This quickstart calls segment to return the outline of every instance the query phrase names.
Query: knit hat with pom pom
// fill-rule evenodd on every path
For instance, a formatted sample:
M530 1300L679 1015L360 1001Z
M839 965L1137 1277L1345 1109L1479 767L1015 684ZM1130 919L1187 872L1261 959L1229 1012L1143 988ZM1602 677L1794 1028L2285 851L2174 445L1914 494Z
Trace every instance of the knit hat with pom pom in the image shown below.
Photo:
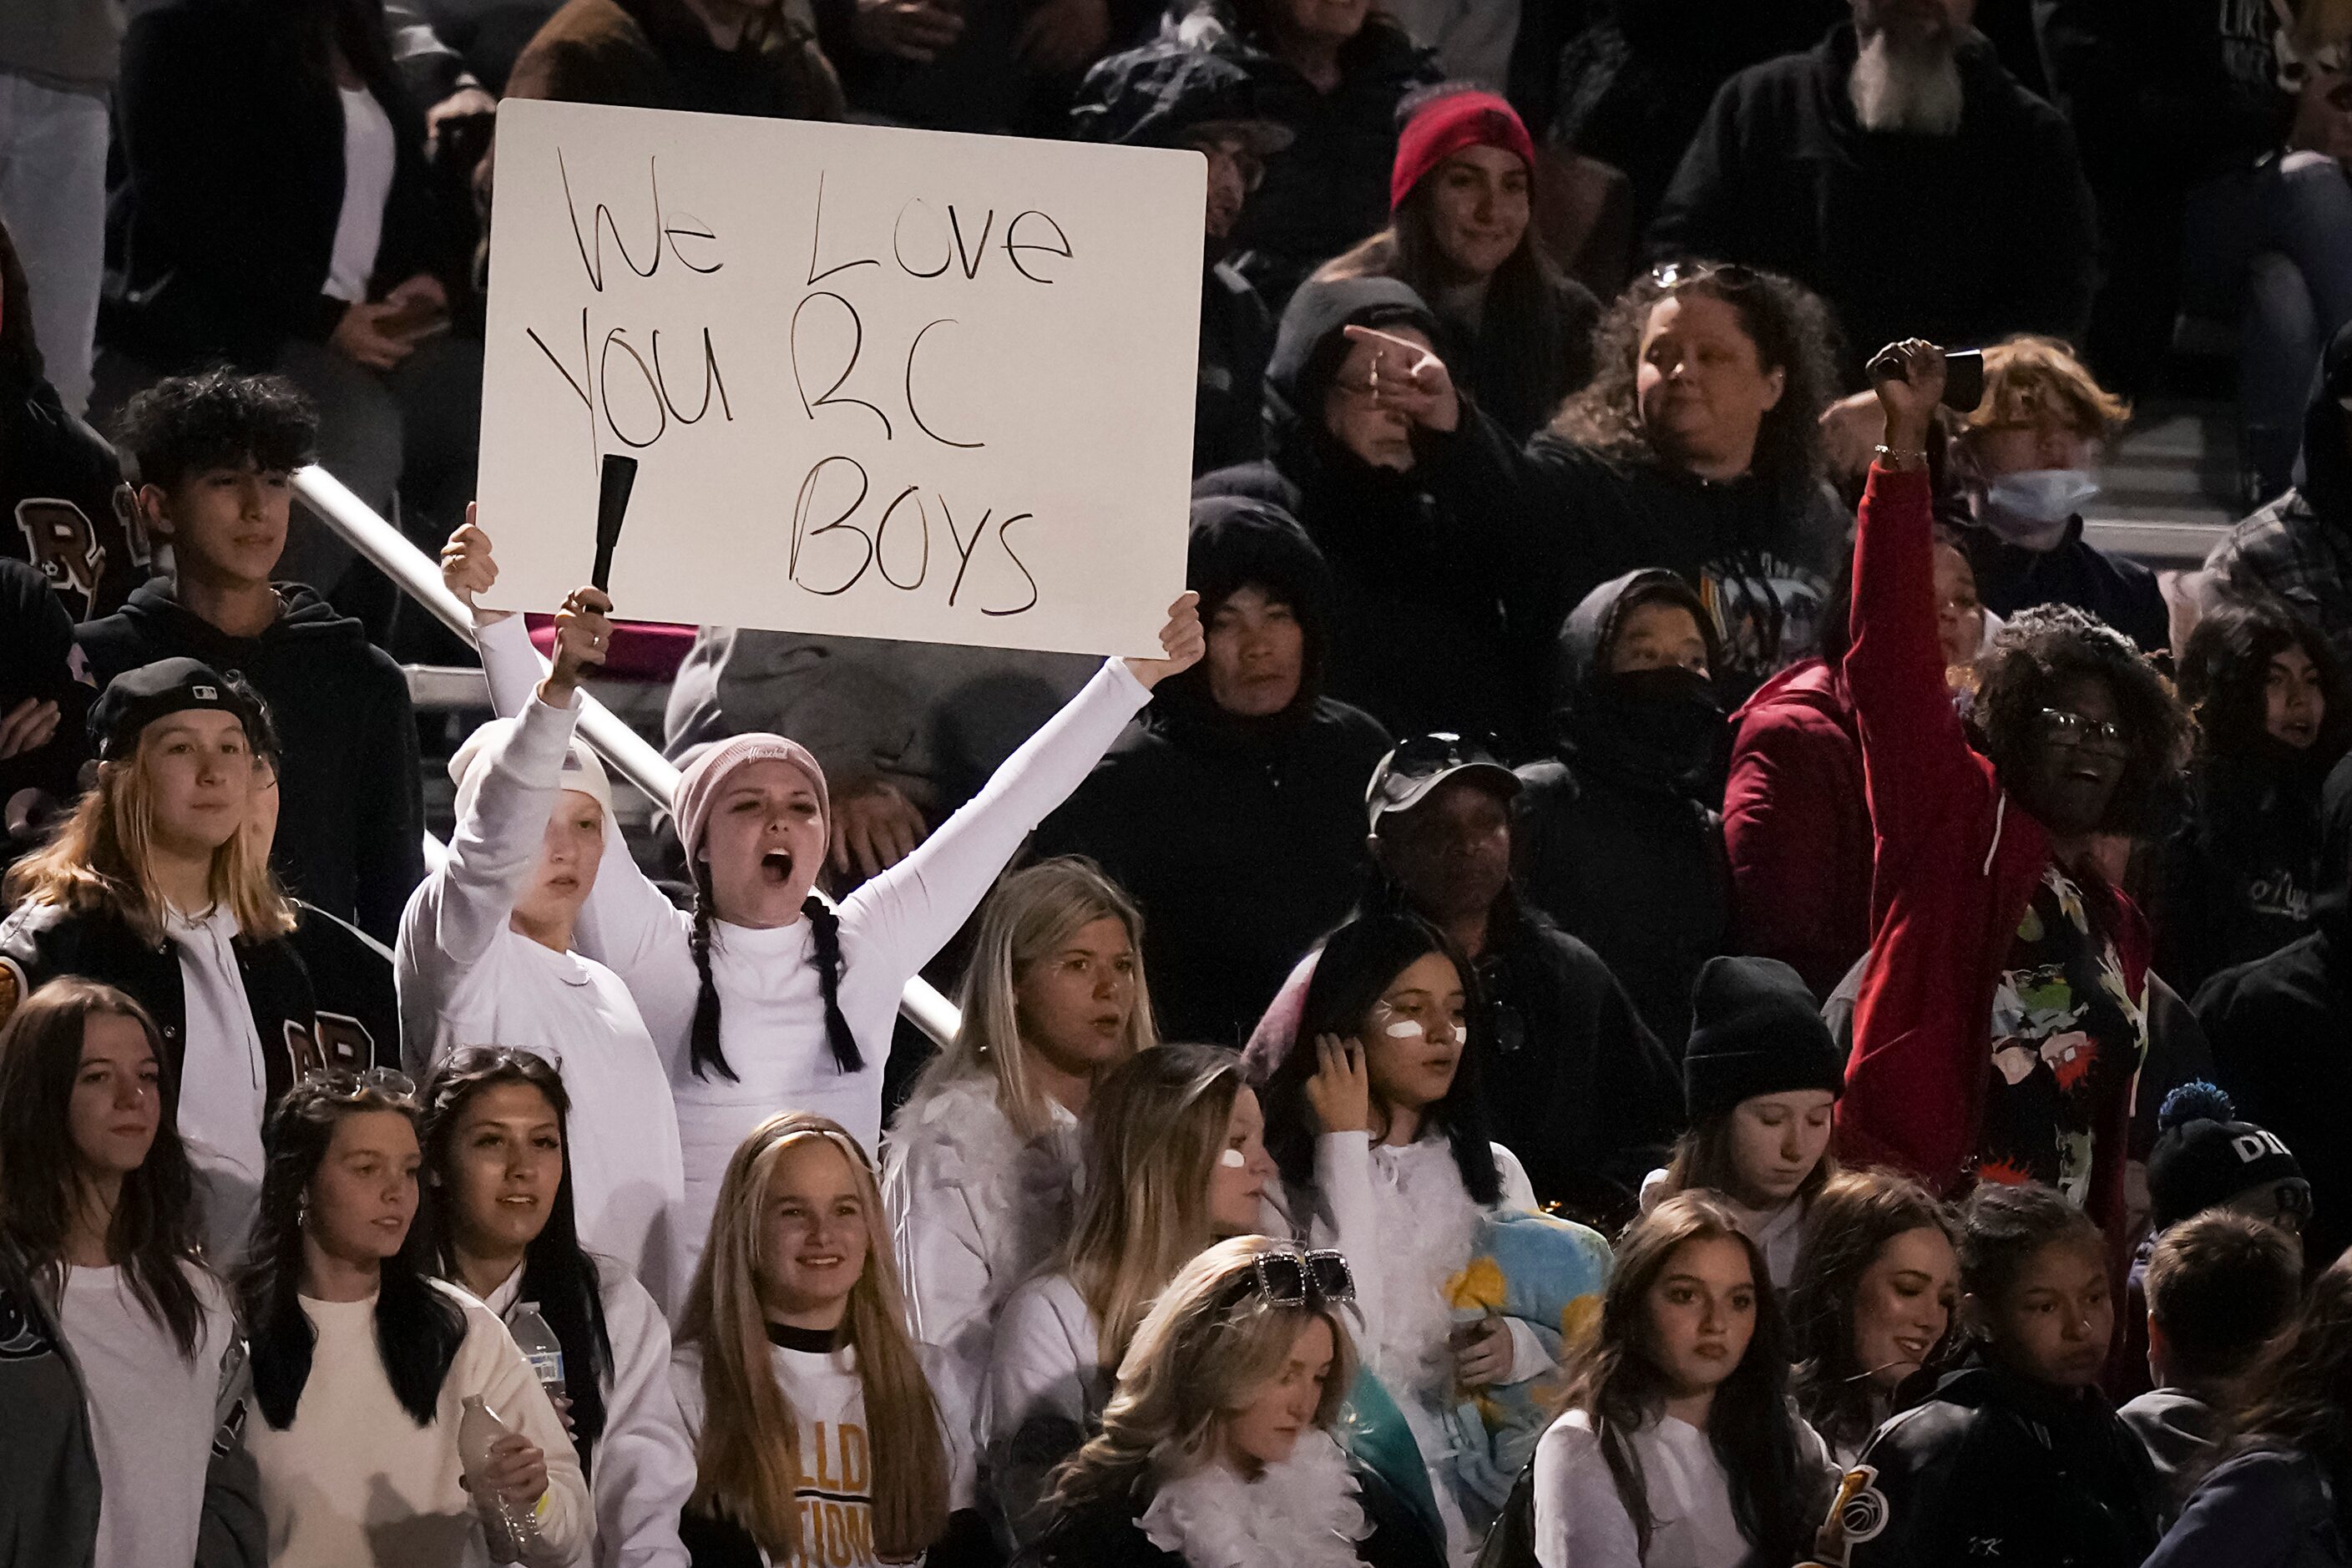
M2172 1089L2158 1110L2159 1131L2149 1163L2151 1220L2158 1231L2223 1203L2250 1189L2305 1176L2294 1155L2275 1135L2251 1122L2237 1120L2234 1105L2225 1092L2210 1083L2193 1081Z

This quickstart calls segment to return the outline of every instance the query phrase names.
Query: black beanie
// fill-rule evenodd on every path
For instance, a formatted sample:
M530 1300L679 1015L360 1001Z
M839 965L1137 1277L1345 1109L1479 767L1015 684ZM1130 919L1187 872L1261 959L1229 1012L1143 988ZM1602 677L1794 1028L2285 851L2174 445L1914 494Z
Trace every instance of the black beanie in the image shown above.
M1684 1058L1683 1069L1688 1115L1694 1123L1731 1110L1743 1100L1759 1096L1809 1089L1843 1093L1844 1062L1812 996L1797 972L1780 961L1754 957L1717 957L1704 966L1692 991L1694 1026Z
M2159 1132L2150 1158L2148 1173L2152 1225L2159 1231L2226 1202L2251 1188L2305 1177L2298 1163L2281 1140L2260 1126L2236 1119L2233 1104L2224 1091L2209 1082L2189 1082L2169 1092L2158 1111Z

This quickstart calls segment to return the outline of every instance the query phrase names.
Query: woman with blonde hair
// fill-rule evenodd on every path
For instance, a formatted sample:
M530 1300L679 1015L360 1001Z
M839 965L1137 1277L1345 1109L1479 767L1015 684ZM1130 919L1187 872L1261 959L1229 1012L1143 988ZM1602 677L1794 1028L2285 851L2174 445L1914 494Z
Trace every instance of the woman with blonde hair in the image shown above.
M1332 1435L1355 1370L1355 1353L1341 1309L1353 1300L1353 1279L1342 1255L1254 1236L1224 1240L1187 1264L1145 1317L1122 1363L1100 1433L1058 1470L1049 1526L1016 1563L1022 1568L1229 1568L1272 1563L1289 1568L1435 1568L1439 1552L1412 1514L1373 1474L1353 1466Z
M1013 1537L1025 1540L1034 1531L1047 1472L1076 1448L1098 1421L1120 1360L1154 1300L1190 1260L1217 1240L1260 1230L1266 1186L1276 1172L1263 1142L1264 1118L1235 1053L1213 1046L1178 1044L1139 1054L1108 1071L1095 1090L1088 1108L1085 1192L1072 1235L1053 1269L1017 1287L1006 1302L993 1335L983 1419L990 1491Z
M681 1533L696 1563L912 1562L948 1529L950 1448L916 1346L909 1335L873 1168L865 1152L836 1121L790 1111L772 1118L738 1146L721 1180L713 1223L679 1325L672 1380L695 1448L697 1478Z
M117 676L92 707L89 724L100 752L96 781L53 842L10 870L5 892L15 910L0 927L0 1019L43 981L71 973L115 986L142 1005L159 1026L165 1077L178 1083L175 1121L195 1176L202 1238L215 1260L239 1253L262 1185L264 1119L269 1107L320 1062L316 1004L310 977L290 940L297 910L272 878L261 841L247 830L264 789L257 757L267 721L260 701L243 685L193 659L173 658Z
M1158 1042L1140 960L1141 918L1131 900L1088 860L1071 857L1044 861L1008 878L982 908L975 947L959 997L962 1023L955 1040L926 1068L892 1124L882 1184L919 1339L934 1352L940 1403L958 1442L975 1437L995 1318L1011 1291L1064 1242L1072 1217L1078 1162L1077 1121L1101 1073Z

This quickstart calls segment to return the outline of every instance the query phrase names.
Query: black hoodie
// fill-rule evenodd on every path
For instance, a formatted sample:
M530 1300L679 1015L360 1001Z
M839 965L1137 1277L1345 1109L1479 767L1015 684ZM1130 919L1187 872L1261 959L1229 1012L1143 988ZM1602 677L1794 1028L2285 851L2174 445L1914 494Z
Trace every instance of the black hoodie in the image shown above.
M1329 572L1297 524L1277 510L1245 499L1195 501L1187 583L1201 594L1203 622L1239 587L1255 584L1293 608L1305 634L1305 668L1297 696L1282 712L1258 719L1231 714L1214 704L1202 666L1162 682L1144 713L1067 802L1038 830L1037 854L1087 854L1138 900L1145 914L1143 950L1160 1031L1167 1037L1239 1046L1299 958L1344 916L1362 888L1369 861L1364 799L1367 784L1391 738L1368 714L1318 694L1330 600Z
M1927 1383L1924 1395L1881 1427L1848 1472L1824 1531L1820 1563L1841 1568L1979 1568L1985 1564L2046 1564L2057 1568L2136 1568L2158 1544L2164 1490L2139 1440L2094 1388L2072 1394L2014 1374L1973 1351L1940 1376L1915 1378L1904 1393Z
M2338 400L2352 396L2352 323L2347 323L2328 343L2315 378L2305 414L2302 451L2296 466L2296 486L2238 524L2207 557L2206 569L2221 574L2242 592L2270 595L2284 600L2329 638L2341 658L2352 664L2352 439L2347 437L2352 416Z
M1515 855L1528 900L1598 952L1631 994L1644 1020L1678 1059L1690 1030L1690 989L1704 962L1726 950L1732 886L1719 819L1693 793L1722 737L1719 707L1711 743L1704 734L1705 679L1661 672L1624 678L1608 673L1609 656L1630 609L1661 599L1690 610L1705 634L1710 625L1696 592L1671 573L1647 571L1629 574L1591 591L1570 615L1559 637L1560 707L1557 757L1519 769L1523 787L1516 801ZM1647 729L1646 720L1678 715L1691 730L1686 755L1673 756ZM1680 704L1653 701L1679 694Z
M2193 1005L2209 1037L2216 1076L2247 1120L2267 1128L2294 1150L2312 1187L2313 1214L2305 1230L2305 1255L2315 1266L2324 1266L2352 1242L2352 1139L2346 1138L2345 1111L2352 1103L2352 758L2333 770L2322 792L2318 890L2312 901L2312 933L2263 959L2223 971L2200 990Z
M1471 444L1464 436L1415 435L1416 467L1402 473L1365 464L1329 434L1323 416L1326 396L1350 345L1343 331L1348 325L1416 329L1436 341L1438 326L1418 296L1402 281L1372 278L1310 283L1299 289L1283 317L1265 384L1268 460L1219 470L1197 481L1195 497L1244 496L1272 504L1295 516L1328 562L1336 593L1325 688L1334 696L1364 708L1397 735L1445 731L1498 735L1507 755L1525 756L1538 749L1541 653L1549 639L1548 571L1537 570L1516 509L1451 509L1433 497L1433 479Z
M329 913L352 921L383 942L394 941L402 909L424 874L422 796L417 731L404 677L390 657L367 642L360 622L342 616L307 585L278 584L281 614L257 638L229 637L179 604L173 584L161 579L140 589L119 614L81 626L77 637L100 685L125 670L170 657L193 657L225 673L242 673L266 700L283 745L274 865L291 892Z

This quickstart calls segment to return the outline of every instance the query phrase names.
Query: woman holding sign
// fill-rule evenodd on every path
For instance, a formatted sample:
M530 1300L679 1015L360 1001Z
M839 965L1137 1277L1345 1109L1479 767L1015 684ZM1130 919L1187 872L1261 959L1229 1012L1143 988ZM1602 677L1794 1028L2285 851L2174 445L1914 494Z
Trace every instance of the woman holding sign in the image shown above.
M1159 660L1111 659L1075 700L1009 758L986 787L897 865L834 906L814 892L832 827L825 777L808 751L781 735L741 734L710 747L683 774L673 816L696 887L695 910L682 913L640 872L617 835L608 837L576 931L578 951L611 967L629 988L667 1063L688 1174L681 1279L699 1252L727 1161L744 1137L781 1108L823 1114L839 1121L864 1148L879 1142L883 1069L903 988L963 923L1034 826L1080 784L1162 679L1192 666L1205 647L1194 595L1172 606ZM498 711L525 710L542 667L519 618L476 608L478 638ZM467 604L497 580L489 538L469 522L444 550L444 580ZM584 589L574 599L600 612L610 607L602 595Z

